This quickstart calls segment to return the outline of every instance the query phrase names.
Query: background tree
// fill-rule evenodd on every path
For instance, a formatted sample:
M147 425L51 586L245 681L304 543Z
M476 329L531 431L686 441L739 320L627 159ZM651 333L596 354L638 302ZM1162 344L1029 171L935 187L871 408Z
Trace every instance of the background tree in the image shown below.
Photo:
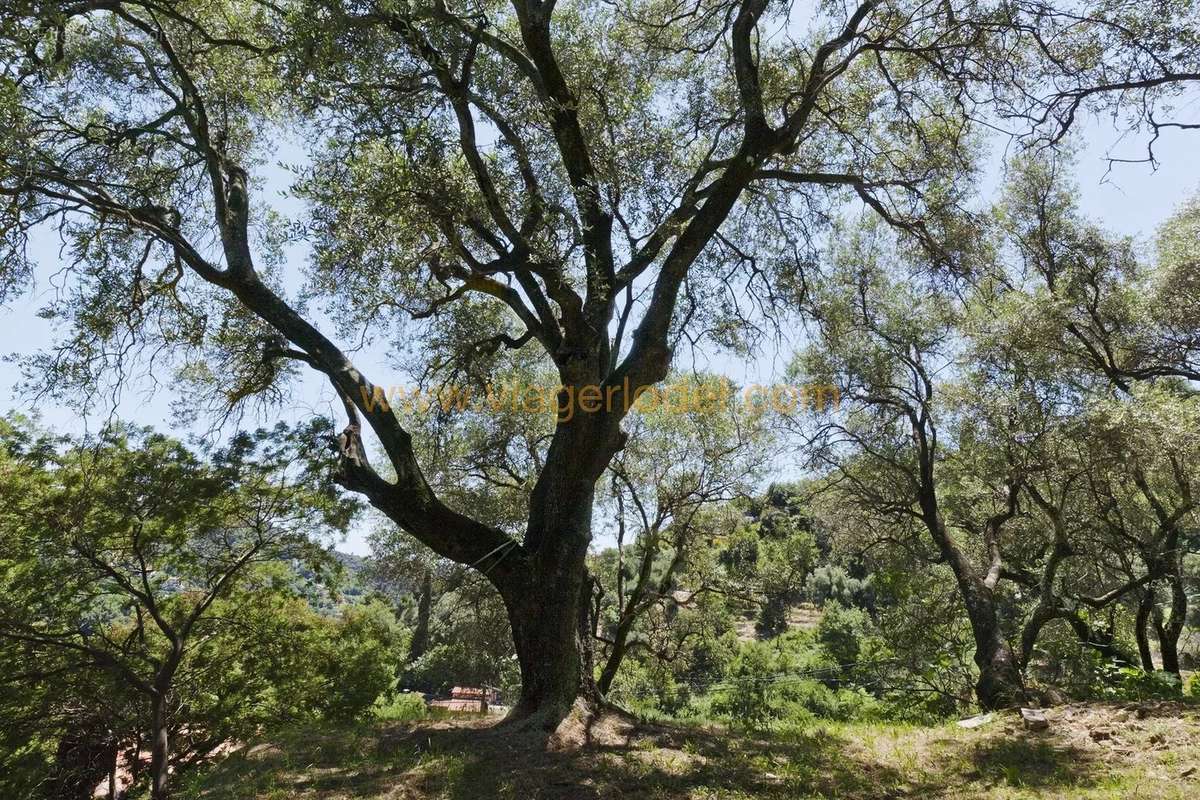
M1007 197L974 242L961 239L963 274L948 281L926 270L872 226L849 235L828 276L814 283L814 314L821 322L821 338L799 362L802 376L835 376L852 406L847 416L816 427L817 465L830 469L830 489L870 517L867 541L923 551L912 539L913 529L931 532L935 559L951 566L975 633L981 703L1004 702L985 698L989 670L1020 696L1022 677L1043 627L1058 619L1067 622L1081 641L1106 657L1127 660L1108 631L1088 619L1117 602L1141 596L1143 623L1157 613L1159 638L1176 639L1186 612L1180 532L1193 509L1184 464L1193 428L1190 389L1180 381L1195 367L1185 336L1164 333L1153 287L1174 279L1177 260L1146 261L1130 242L1117 240L1080 218L1070 201L1060 158L1016 160ZM1156 579L1174 587L1170 612L1157 612L1145 586ZM1165 407L1180 426L1168 433L1158 415ZM1164 227L1186 226L1186 211ZM1152 488L1148 464L1159 463ZM996 653L1000 665L978 663Z
M22 661L45 681L56 669L94 671L116 686L114 699L136 694L149 714L138 721L151 754L151 794L157 799L166 796L169 767L206 753L225 739L210 731L188 730L191 741L173 748L170 733L183 727L187 699L179 685L219 644L223 627L235 623L241 605L226 602L256 565L294 559L320 566L326 555L316 536L346 526L351 507L323 477L321 465L304 459L321 426L292 431L284 427L239 437L205 461L175 441L134 428L114 428L94 440L68 445L6 421L3 428L0 538L0 637L21 648ZM38 673L37 664L46 653L50 674Z
M933 546L935 559L946 562L952 572L975 638L975 660L979 673L976 691L980 704L989 708L1014 704L1025 697L1019 662L1003 630L996 591L1004 566L999 537L1017 512L1019 481L1000 464L972 474L970 482L955 479L954 449L942 442L954 440L959 417L941 395L944 374L953 372L957 352L956 323L963 311L952 294L942 292L923 275L923 266L908 263L887 245L887 233L867 230L852 238L817 298L821 324L819 341L801 358L800 373L812 381L834 381L850 406L845 416L822 423L817 433L816 459L832 469L844 495L896 531L924 530Z
M701 516L713 506L748 494L754 482L770 464L774 454L773 438L762 415L746 414L734 395L734 388L725 379L703 375L671 381L665 395L635 414L629 425L630 442L609 466L609 497L602 497L604 510L611 513L617 541L610 570L596 570L600 588L598 622L604 625L598 636L607 648L597 682L601 692L608 693L640 619L655 605L676 603L676 589L685 595L699 587L682 586L697 550L709 545L712 533Z

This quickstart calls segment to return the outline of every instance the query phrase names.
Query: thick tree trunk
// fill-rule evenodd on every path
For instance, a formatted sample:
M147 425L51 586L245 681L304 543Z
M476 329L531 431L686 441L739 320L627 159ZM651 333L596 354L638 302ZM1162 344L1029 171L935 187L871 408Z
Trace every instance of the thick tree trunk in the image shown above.
M955 575L961 597L966 608L976 646L974 661L980 671L975 690L978 701L984 709L1015 707L1027 701L1020 663L1009 642L1005 639L1000 623L993 591L985 582L976 575L969 561L947 536L943 536L941 544L943 552Z
M525 564L510 580L497 583L508 610L522 678L522 693L509 719L525 719L552 730L580 703L595 711L603 701L594 681L592 655L592 581L586 570L586 557L590 542L595 486L615 452L624 446L617 413L576 413L567 392L559 396L560 417L543 466L530 497L530 515L523 546ZM564 384L579 387L596 384L608 365L606 352L586 353L564 378Z
M151 800L166 800L168 796L167 778L170 752L167 713L167 696L165 692L157 692L152 699L151 758Z
M975 662L979 670L979 678L976 684L976 695L981 705L987 709L1004 708L1022 705L1026 700L1025 690L1019 663L1010 645L1003 636L993 607L984 610L984 615L990 618L985 621L973 621L972 625L976 643Z
M581 701L593 710L602 702L592 671L591 579L585 565L590 538L595 484L618 445L615 428L605 428L603 421L593 415L582 415L569 424L561 422L530 500L530 519L525 538L526 566L511 583L498 585L508 610L522 679L522 693L509 719L531 719L551 730Z
M1001 525L1015 514L1015 487L1009 487L1008 511L989 518L985 525L991 564L984 578L959 546L945 525L940 512L934 473L934 450L929 433L914 412L913 431L918 447L921 476L917 501L926 527L943 558L954 574L960 597L965 607L975 642L974 661L980 672L975 688L977 700L983 708L989 710L1022 705L1027 701L1021 666L1017 655L1003 634L993 588L1000 577L1002 564L997 539Z
M600 695L593 680L590 637L590 583L582 560L534 580L519 595L505 598L521 673L522 685L521 694L510 715L511 720L536 718L550 731L582 700L590 707L598 707Z

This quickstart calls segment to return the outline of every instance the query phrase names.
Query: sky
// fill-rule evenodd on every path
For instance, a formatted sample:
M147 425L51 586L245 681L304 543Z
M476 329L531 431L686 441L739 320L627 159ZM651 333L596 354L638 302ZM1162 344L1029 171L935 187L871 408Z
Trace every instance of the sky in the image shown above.
M1112 231L1149 241L1157 227L1186 199L1200 190L1200 134L1166 129L1156 146L1157 170L1144 163L1110 163L1109 158L1138 159L1145 155L1145 138L1120 141L1111 125L1104 120L1088 119L1077 135L1082 142L1076 174L1082 211ZM0 308L0 354L10 357L0 363L0 412L10 409L36 413L42 424L61 433L79 434L99 429L114 411L110 406L85 412L69 405L46 400L36 401L17 390L21 372L13 359L39 351L56 340L51 324L37 316L37 310L54 299L55 287L50 277L61 263L56 236L47 231L33 240L30 254L38 266L33 290ZM115 416L184 435L188 432L172 424L171 403L173 396L168 382L152 392L147 383L129 387L115 409ZM266 419L250 421L255 424L302 420L315 413L340 418L335 400L325 381L311 372L295 385L292 395ZM701 366L725 373L737 382L770 384L784 365L779 353L769 352L749 365L718 356ZM299 206L282 195L287 187L286 171L277 168L266 173L264 191L275 198L277 208L285 214L298 214ZM396 374L386 363L383 353L367 351L355 358L360 367L379 384L403 383L402 379L386 380L376 377ZM338 549L365 555L367 526L357 526ZM1000 169L994 166L984 180L984 192L1000 182ZM290 252L292 264L302 264L307 254L299 247ZM279 158L289 160L289 151L284 149Z

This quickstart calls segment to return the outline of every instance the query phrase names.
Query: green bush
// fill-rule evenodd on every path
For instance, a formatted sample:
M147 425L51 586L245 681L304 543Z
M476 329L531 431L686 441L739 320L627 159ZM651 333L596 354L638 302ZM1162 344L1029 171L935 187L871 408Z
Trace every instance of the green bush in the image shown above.
M813 601L820 605L836 602L844 606L858 606L865 602L871 590L871 579L860 580L853 578L842 566L826 564L818 567L813 572L808 583L808 589Z
M387 721L411 721L423 719L428 716L428 710L423 696L418 693L402 692L396 694L388 703L377 703L373 711L373 716L377 719Z
M816 719L839 721L847 721L867 719L878 719L882 714L879 701L860 687L832 688L817 680L803 679L789 683L781 684L778 688L779 718L785 722L794 724Z
M399 625L391 611L379 601L346 608L336 621L325 642L325 685L331 687L319 699L325 717L336 720L356 719L371 709L379 698L392 690L396 677L396 665L407 644L407 632Z
M858 660L869 623L868 617L862 609L846 607L835 601L826 605L817 629L817 640L828 654L837 664L846 666L855 664Z
M643 661L627 658L622 664L608 694L609 699L621 706L636 713L653 716L658 714L679 715L684 712L691 697L690 688L685 684L677 681L667 665L656 661Z
M760 729L766 727L773 717L778 716L780 709L771 703L769 683L775 678L776 660L770 646L761 642L752 642L746 644L734 659L727 674L726 683L713 706L714 710L730 719L734 724L751 729Z
M1116 668L1114 685L1116 690L1115 698L1125 700L1163 699L1178 698L1181 693L1181 683L1178 677L1170 673L1156 671L1149 672L1133 667Z

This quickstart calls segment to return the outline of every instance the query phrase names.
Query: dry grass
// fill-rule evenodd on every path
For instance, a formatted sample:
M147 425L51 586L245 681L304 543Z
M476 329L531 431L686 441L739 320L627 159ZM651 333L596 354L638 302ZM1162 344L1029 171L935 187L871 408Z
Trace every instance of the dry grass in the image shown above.
M982 728L967 730L952 724L934 728L859 724L831 725L765 738L742 737L726 731L634 723L625 718L576 719L546 745L530 733L477 720L416 724L385 724L354 730L304 731L249 747L189 780L182 795L190 800L349 800L355 798L406 800L487 800L491 798L585 800L611 798L711 800L833 798L876 800L883 798L1189 798L1200 796L1200 717L1195 708L1171 703L1129 705L1066 706L1048 710L1049 731L1026 732L1016 714L1001 714Z

